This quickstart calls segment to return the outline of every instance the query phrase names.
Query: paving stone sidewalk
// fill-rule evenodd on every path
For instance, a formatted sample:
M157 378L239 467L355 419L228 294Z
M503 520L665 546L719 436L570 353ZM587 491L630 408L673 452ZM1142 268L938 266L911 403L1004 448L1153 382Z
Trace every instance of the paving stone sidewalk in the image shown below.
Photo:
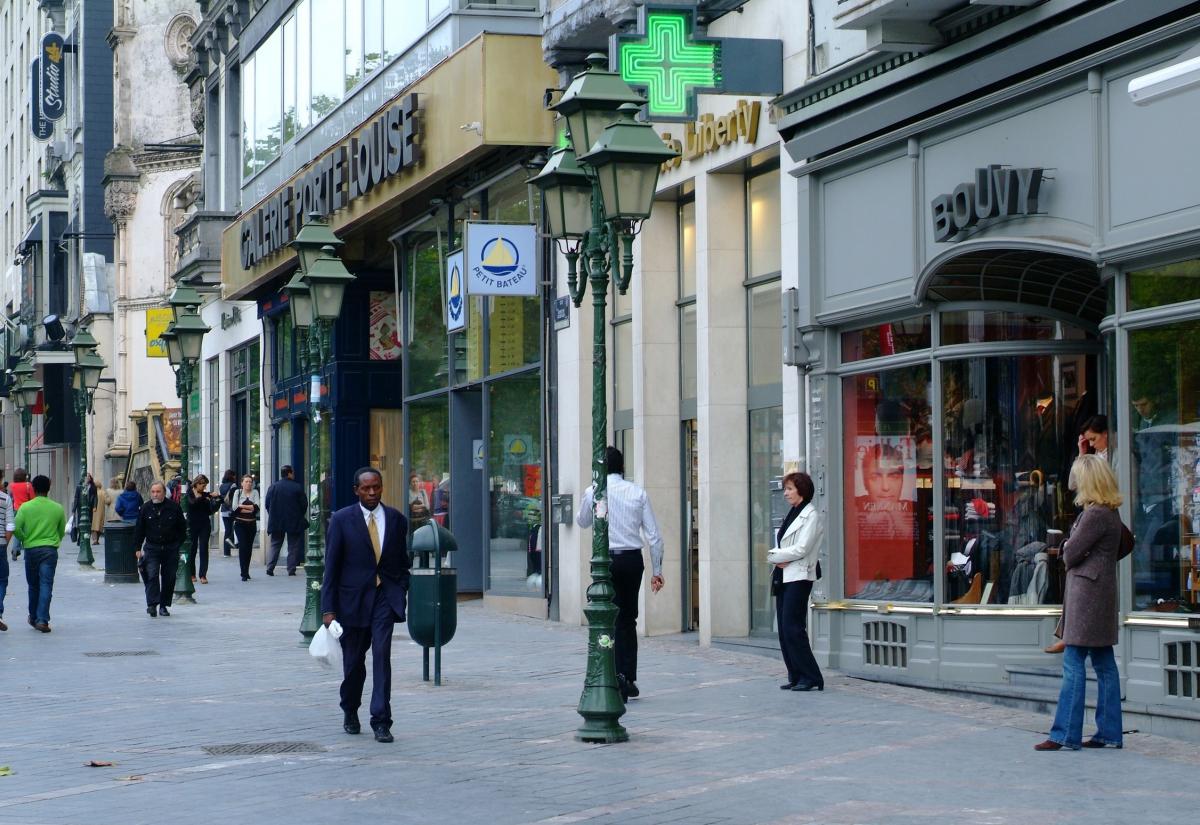
M643 640L639 683L643 691L623 719L633 738L626 744L599 747L574 741L587 637L576 627L498 614L475 602L461 605L458 635L444 651L444 686L437 688L420 680L420 650L398 629L394 653L395 744L342 733L335 674L320 669L298 643L304 579L253 571L250 583L238 581L236 560L216 556L208 585L198 585L199 604L177 606L171 618L147 618L139 584L105 585L101 571L80 571L69 549L59 567L49 636L35 632L24 623L25 585L22 565L14 565L6 607L9 632L0 634L0 764L12 770L0 779L0 825L97 825L143 823L489 823L959 823L1175 823L1195 820L1200 807L1200 745L1130 733L1124 751L1034 753L1050 718L940 694L854 680L830 673L825 693L780 692L781 666L769 657L699 647L687 638ZM274 743L291 743L292 752L269 753ZM84 767L90 759L115 763L110 767Z

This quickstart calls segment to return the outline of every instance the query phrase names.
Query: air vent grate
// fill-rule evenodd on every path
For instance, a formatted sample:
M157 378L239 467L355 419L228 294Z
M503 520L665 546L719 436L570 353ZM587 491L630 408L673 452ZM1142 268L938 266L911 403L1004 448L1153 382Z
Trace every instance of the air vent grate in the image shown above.
M907 668L908 661L907 654L907 625L889 621L869 621L864 623L863 650L864 663L875 666L897 668Z

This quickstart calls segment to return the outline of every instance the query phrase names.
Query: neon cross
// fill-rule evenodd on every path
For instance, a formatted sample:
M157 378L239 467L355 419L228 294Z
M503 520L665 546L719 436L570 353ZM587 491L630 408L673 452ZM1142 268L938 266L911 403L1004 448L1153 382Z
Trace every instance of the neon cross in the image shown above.
M648 98L647 119L694 119L696 112L696 93L701 90L719 90L721 86L721 49L719 40L697 41L691 34L692 12L656 10L645 14L645 37L627 39L621 36L618 48L618 62L620 74L627 83L646 88Z

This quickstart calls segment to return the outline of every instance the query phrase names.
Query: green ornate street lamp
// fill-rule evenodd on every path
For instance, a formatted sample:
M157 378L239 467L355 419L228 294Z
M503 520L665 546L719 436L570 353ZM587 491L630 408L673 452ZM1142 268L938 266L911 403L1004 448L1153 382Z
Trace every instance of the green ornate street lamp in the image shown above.
M15 392L15 397L20 408L24 439L24 466L27 472L32 476L30 443L33 412L43 387L42 383L37 380L31 353L27 354L12 371L16 379Z
M161 336L166 342L169 361L175 372L177 393L181 400L181 461L180 480L182 485L181 504L185 517L185 538L180 550L180 559L174 591L175 599L182 602L194 602L195 587L191 580L189 562L193 551L190 527L186 527L186 517L189 506L188 495L190 488L189 468L190 454L190 404L195 366L202 357L203 337L211 328L200 318L197 309L201 297L194 289L187 299L196 303L175 304L174 299L184 287L179 287L169 301L175 317Z
M324 571L324 528L327 514L322 509L321 480L330 474L330 457L321 447L321 368L332 355L332 323L340 314L346 288L356 277L345 268L336 251L343 243L319 214L313 213L292 241L299 260L299 269L282 290L288 299L293 327L305 334L305 344L299 348L302 360L301 369L310 375L308 398L310 415L308 452L309 522L305 560L306 587L305 606L300 629L303 644L307 644L321 625L320 592Z
M594 486L595 513L586 614L589 626L588 666L578 710L584 721L575 736L589 742L626 742L629 733L618 723L625 710L618 690L613 651L616 612L609 548L606 497L607 410L606 405L606 303L611 269L621 294L626 293L632 273L632 240L651 211L661 164L676 155L648 125L635 119L644 99L630 88L618 74L607 70L606 57L597 53L588 57L589 68L575 76L558 103L550 107L566 118L570 147L557 150L533 181L542 191L552 235L561 245L568 262L568 286L574 306L581 307L589 280L593 298L592 479ZM582 263L583 280L577 280L576 264Z
M87 415L91 412L94 395L106 364L95 351L98 343L87 327L80 327L73 337L71 344L75 360L73 380L75 411L80 423L80 432L79 507L77 529L79 537L79 551L77 561L82 566L92 566L94 562L90 538L92 514L86 482L88 470L87 425Z

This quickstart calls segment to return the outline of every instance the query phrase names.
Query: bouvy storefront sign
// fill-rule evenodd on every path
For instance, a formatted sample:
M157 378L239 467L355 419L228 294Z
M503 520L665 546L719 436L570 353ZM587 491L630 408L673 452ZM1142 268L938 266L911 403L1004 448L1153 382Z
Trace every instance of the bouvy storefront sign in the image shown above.
M687 123L682 140L675 138L671 132L664 132L661 136L667 145L680 153L663 164L663 171L680 167L684 160L692 160L739 141L752 145L756 143L761 112L761 102L750 102L741 99L734 110L719 118L711 114L704 114L696 123Z
M697 120L697 97L698 93L773 95L782 93L782 40L708 37L706 30L697 25L696 7L658 6L651 4L639 7L639 21L636 33L614 35L610 41L610 63L628 84L645 91L647 120L691 122Z
M48 32L42 37L40 57L40 104L43 117L51 121L56 121L63 116L65 109L65 76L63 59L65 50L64 38L56 32Z
M343 208L402 171L420 163L422 155L418 139L418 95L412 93L390 108L313 164L306 173L271 196L240 223L241 266L247 270L292 242L307 216L315 212L325 218Z
M961 241L968 230L982 223L1038 213L1040 192L1044 176L1043 168L1014 168L997 165L991 165L985 168L976 168L973 182L960 183L952 193L939 195L931 203L935 242L943 243Z
M47 140L53 135L53 123L43 116L41 108L40 83L41 73L41 59L34 59L31 64L31 72L30 125L33 136L38 140Z

